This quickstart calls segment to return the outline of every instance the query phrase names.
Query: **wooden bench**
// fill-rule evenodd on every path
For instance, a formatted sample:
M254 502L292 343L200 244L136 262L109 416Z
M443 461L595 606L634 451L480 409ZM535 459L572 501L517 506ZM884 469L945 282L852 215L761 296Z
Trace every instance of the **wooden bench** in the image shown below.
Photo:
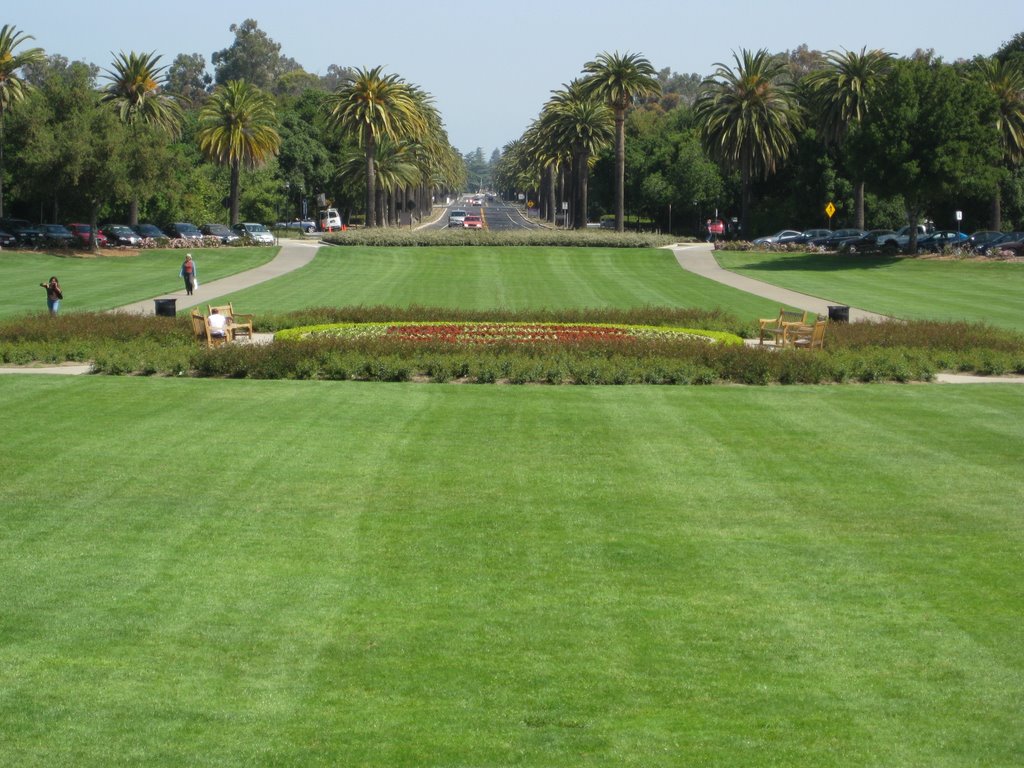
M786 328L783 339L783 346L789 346L806 349L823 349L824 338L827 321L819 318L813 325L792 325Z
M197 341L204 341L208 347L212 347L224 344L231 340L230 332L227 332L223 335L215 335L212 330L206 317L196 310L192 310L190 317L192 322L193 331Z
M215 306L213 305L208 305L208 313L212 315L215 309L227 319L228 324L230 331L232 340L236 339L241 336L251 339L253 334L253 314L239 314L234 312L232 304Z
M808 325L811 312L788 310L781 306L778 317L772 318L763 318L759 320L759 344L763 345L766 336L771 336L776 345L781 345L784 341L787 327L795 325Z

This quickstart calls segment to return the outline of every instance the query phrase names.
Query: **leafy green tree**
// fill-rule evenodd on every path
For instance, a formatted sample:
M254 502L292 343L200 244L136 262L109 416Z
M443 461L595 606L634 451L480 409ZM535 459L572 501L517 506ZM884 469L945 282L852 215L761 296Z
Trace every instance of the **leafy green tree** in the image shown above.
M278 77L285 73L300 68L293 60L281 55L281 45L270 38L265 31L259 29L257 21L247 18L241 25L232 24L229 29L236 37L230 47L214 53L211 60L215 70L215 84L224 85L231 81L245 81L262 90L272 92Z
M212 77L206 72L206 61L202 54L197 53L189 54L182 53L177 55L167 70L166 80L164 84L164 92L178 97L183 105L188 105L197 110L207 96L212 84Z
M241 168L258 168L280 149L280 136L277 130L278 123L273 98L253 85L244 81L230 81L217 87L204 105L199 116L200 125L197 138L201 151L210 160L229 167L231 172L229 197L230 223L234 226L239 220L239 184Z
M639 54L604 53L584 65L585 78L581 86L585 92L605 100L614 112L615 128L615 190L616 231L624 232L625 186L625 115L628 108L638 99L658 95L661 89L654 68L648 60Z
M31 86L20 77L19 70L35 63L41 63L45 57L41 48L33 48L17 51L23 43L34 38L18 31L15 27L5 24L0 30L0 217L4 216L4 184L5 176L4 153L5 136L4 129L5 119L10 109L23 99Z
M378 222L376 202L376 156L378 143L384 138L394 141L422 136L426 127L418 95L413 87L396 75L384 75L380 66L370 69L360 69L330 97L327 103L331 125L353 134L364 151L366 182L366 227L374 227Z
M787 158L803 123L795 90L789 78L786 62L762 49L756 52L742 49L739 55L734 53L735 69L721 63L716 64L716 71L706 80L700 97L694 108L702 140L712 156L728 169L739 171L742 185L741 226L743 233L749 232L752 184L755 178L762 178L774 173Z
M943 209L970 197L990 194L998 176L1002 150L996 127L998 106L992 92L981 88L950 65L924 57L911 60L895 60L889 74L877 88L874 106L864 119L860 130L850 136L851 150L865 169L868 180L884 194L903 196L910 225L916 225L928 214L950 220L952 212ZM916 249L916 236L912 236L910 248Z
M811 72L805 80L812 94L812 102L821 123L824 139L828 144L842 145L849 131L859 125L871 109L874 91L892 63L892 55L878 49L870 50L863 47L859 53L830 51L824 56L824 66ZM864 198L865 186L862 179L855 184L855 227L863 229L865 221Z

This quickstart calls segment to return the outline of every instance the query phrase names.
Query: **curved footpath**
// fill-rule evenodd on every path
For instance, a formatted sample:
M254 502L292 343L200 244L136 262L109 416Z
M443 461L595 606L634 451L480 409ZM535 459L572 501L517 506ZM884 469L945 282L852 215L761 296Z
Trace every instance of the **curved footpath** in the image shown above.
M829 306L837 303L785 289L730 272L720 267L714 258L712 245L704 243L670 246L680 265L683 269L752 294L764 297L785 305L807 310L822 315L827 315ZM217 297L238 291L266 281L300 268L312 261L321 245L320 241L288 240L282 243L278 255L268 263L258 268L200 285L200 293L189 296L182 290L158 298L176 298L176 309L184 309L210 302ZM0 374L53 374L76 375L89 373L92 367L87 364L64 364L56 366L36 367L0 367ZM1024 383L1024 377L987 377L962 374L936 374L935 381L939 383ZM118 307L114 311L154 314L154 298ZM886 316L851 307L849 316L852 321L866 320L881 321L888 319Z

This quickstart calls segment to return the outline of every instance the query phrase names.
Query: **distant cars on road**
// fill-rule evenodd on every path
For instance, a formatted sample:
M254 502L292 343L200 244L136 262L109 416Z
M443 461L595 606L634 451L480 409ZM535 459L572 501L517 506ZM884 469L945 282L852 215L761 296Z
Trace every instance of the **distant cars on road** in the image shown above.
M480 215L472 214L467 214L464 218L463 223L463 227L467 229L483 229L483 222Z

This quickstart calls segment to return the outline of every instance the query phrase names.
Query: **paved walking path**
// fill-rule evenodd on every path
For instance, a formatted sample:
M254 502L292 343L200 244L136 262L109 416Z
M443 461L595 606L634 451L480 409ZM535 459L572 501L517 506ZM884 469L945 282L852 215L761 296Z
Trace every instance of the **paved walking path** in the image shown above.
M704 243L671 246L671 248L679 264L688 271L754 295L770 299L784 305L812 312L824 316L828 316L828 307L842 305L838 302L823 299L776 286L723 269L714 257L712 244ZM886 316L853 307L849 307L849 317L851 321L882 321L890 319Z
M183 289L157 298L176 298L176 309L184 309L210 302L217 297L238 291L288 273L310 263L321 245L318 241L285 240L275 258L261 267L200 285L199 292L189 297ZM714 257L710 244L674 245L673 251L679 264L686 270L753 294L765 297L786 305L826 315L830 304L827 300L780 288L721 269ZM48 374L81 375L91 372L91 364L69 364L54 366L0 366L0 374ZM1024 377L987 377L962 374L936 374L935 381L939 383L1011 383L1024 384ZM155 307L153 298L116 308L114 311L154 314ZM850 320L886 320L885 316L850 307ZM263 342L272 339L272 334L255 334L254 341Z
M210 303L217 297L229 294L275 278L304 266L313 260L321 243L317 240L305 240L283 239L281 243L278 255L269 262L259 267L209 282L204 282L200 273L200 286L190 297L184 289L154 298L176 298L176 311ZM112 311L151 315L155 313L154 299L147 299L117 308Z

